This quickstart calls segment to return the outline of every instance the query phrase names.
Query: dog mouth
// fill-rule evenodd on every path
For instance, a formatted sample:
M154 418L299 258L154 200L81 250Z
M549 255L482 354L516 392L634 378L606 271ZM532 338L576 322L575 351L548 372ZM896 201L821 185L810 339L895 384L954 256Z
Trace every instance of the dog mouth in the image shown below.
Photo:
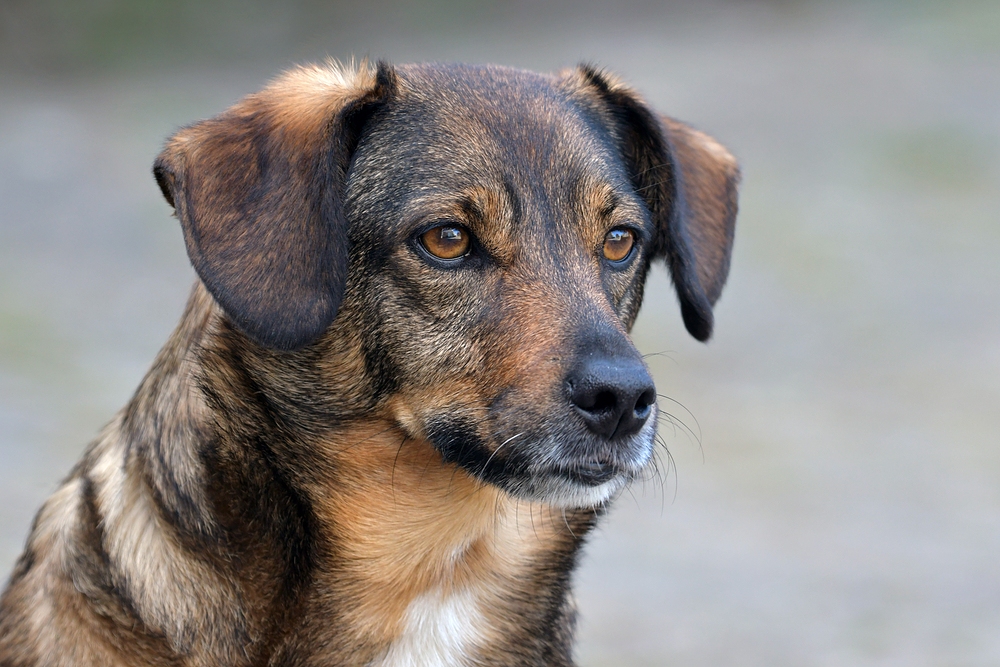
M583 486L594 487L604 484L616 478L628 474L621 467L608 463L597 461L586 461L568 465L556 466L552 472L555 476Z
M565 508L597 507L607 502L636 478L646 463L638 460L619 464L596 460L577 460L536 468L525 478L520 479L513 490L515 494L525 498Z
M475 424L450 416L429 421L426 428L430 439L446 463L457 465L481 481L501 488L518 497L565 507L597 506L605 502L639 475L652 456L652 427L648 426L640 433L616 443L595 443L592 438L571 433L536 435L520 430L522 437L497 439L498 444L478 434Z

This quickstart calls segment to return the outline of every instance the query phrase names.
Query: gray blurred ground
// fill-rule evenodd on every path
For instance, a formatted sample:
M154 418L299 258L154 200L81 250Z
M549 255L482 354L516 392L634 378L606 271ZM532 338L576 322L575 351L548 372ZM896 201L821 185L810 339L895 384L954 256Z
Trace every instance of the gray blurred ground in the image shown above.
M154 3L3 0L0 14L0 570L10 570L36 509L101 425L123 404L178 318L192 278L177 226L148 173L162 140L180 125L216 113L292 62L354 55L406 60L492 61L546 71L587 59L617 70L657 107L716 135L741 158L745 175L732 276L717 310L717 336L705 347L687 338L663 272L655 274L634 336L653 368L667 409L701 435L701 444L668 427L662 433L675 463L664 476L625 493L592 541L577 581L582 613L580 656L582 665L951 666L1000 665L1000 85L1000 3L705 3L603 7L591 4L507 3L354 6L304 1L284 5L178 2L169 11Z

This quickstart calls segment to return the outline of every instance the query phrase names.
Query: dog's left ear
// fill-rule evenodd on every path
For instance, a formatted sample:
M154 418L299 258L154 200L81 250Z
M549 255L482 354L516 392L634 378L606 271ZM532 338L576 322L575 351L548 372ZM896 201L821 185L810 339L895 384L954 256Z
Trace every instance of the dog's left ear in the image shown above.
M712 335L713 323L712 307L718 298L728 275L737 209L737 188L741 174L735 158L714 139L674 119L655 115L636 93L613 77L584 64L567 78L599 103L598 110L617 142L635 189L646 202L657 228L657 237L651 256L666 259L677 292L685 325L691 335L702 342Z
M154 164L155 179L182 223L189 256L201 280L237 328L256 342L271 349L292 350L312 342L330 325L337 313L345 288L348 259L347 223L343 210L344 179L364 125L395 91L396 74L388 65L380 63L375 72L364 65L353 71L330 66L293 69L261 92L246 98L223 114L181 130L169 142Z

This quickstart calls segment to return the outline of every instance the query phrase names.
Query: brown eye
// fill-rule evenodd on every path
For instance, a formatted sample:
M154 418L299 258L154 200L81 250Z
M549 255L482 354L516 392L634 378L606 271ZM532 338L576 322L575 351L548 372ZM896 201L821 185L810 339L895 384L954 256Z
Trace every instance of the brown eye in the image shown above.
M617 262L624 260L630 253L634 244L634 235L632 231L622 228L616 228L608 232L604 239L603 252L605 258L610 261Z
M441 259L456 259L468 253L471 246L471 237L467 230L459 226L443 225L430 229L421 235L420 240L425 249L432 255Z

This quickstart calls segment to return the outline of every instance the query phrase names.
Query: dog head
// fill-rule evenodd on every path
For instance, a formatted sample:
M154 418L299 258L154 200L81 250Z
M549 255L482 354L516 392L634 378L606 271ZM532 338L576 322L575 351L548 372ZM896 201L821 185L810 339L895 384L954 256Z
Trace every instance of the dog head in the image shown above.
M517 496L568 506L599 505L640 472L651 457L656 424L656 393L651 377L628 335L641 303L649 262L663 258L670 269L686 328L700 341L712 334L712 309L727 275L735 221L738 169L732 156L710 137L652 112L635 93L608 75L588 67L549 76L496 67L379 65L377 69L302 68L215 118L182 130L167 144L153 171L182 224L191 261L233 330L271 363L295 370L272 387L278 400L338 422L382 415L412 437L430 440L445 461ZM304 393L298 384L324 388ZM311 382L287 381L295 373Z

